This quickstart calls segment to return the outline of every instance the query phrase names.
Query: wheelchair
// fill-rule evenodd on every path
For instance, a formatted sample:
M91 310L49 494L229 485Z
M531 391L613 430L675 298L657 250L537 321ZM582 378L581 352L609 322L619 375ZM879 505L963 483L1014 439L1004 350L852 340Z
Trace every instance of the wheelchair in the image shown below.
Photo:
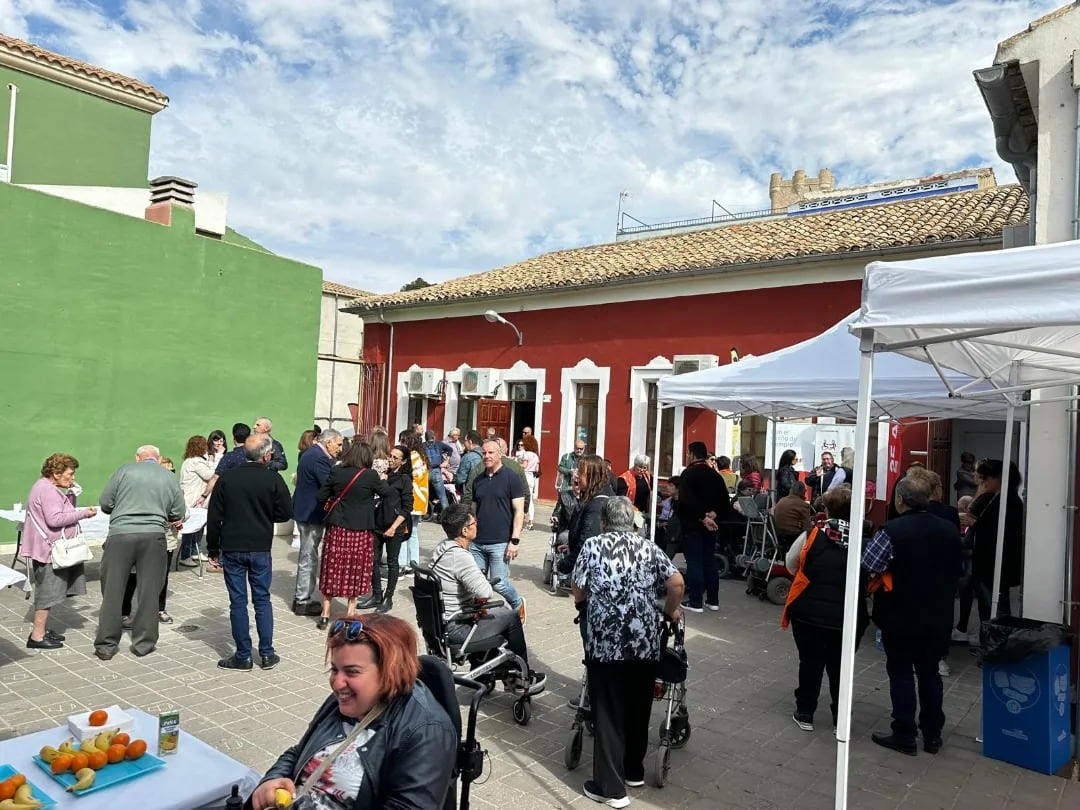
M469 810L470 786L481 774L486 753L480 746L476 738L476 725L480 703L487 692L486 687L470 679L452 673L444 660L430 655L423 655L419 657L420 667L419 681L424 683L449 716L457 733L458 743L453 777L441 810ZM461 687L471 691L468 714L464 738L462 736L462 720L455 687Z
M410 590L413 596L417 621L429 655L442 659L454 671L468 664L470 668L462 674L483 686L485 696L493 692L498 681L503 681L504 690L514 696L513 717L517 724L524 726L530 722L532 714L532 697L545 689L545 682L532 683L530 670L526 662L506 647L502 637L487 638L471 643L475 628L461 644L452 643L448 638L440 581L429 569L416 568ZM500 601L465 606L454 618L459 621L476 623L485 610L503 605Z

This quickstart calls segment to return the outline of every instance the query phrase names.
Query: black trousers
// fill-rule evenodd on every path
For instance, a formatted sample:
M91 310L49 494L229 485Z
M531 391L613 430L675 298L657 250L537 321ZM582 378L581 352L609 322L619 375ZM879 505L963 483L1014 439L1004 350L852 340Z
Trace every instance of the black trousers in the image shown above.
M657 666L656 662L628 661L586 662L589 695L594 727L593 780L606 798L620 798L626 795L625 780L640 781L644 779L644 760L648 744L649 724Z
M137 586L137 578L135 573L131 572L128 577L123 597L122 606L122 615L126 617L130 616L132 611L132 602ZM158 599L159 612L165 612L166 608L166 603L169 573L171 568L175 551L167 551L167 561L164 580Z
M504 638L507 644L507 648L528 663L528 653L524 634L518 612L508 607L492 609L477 620L475 630L472 634L470 645L489 638L500 637ZM449 638L455 644L462 644L473 629L473 624L462 622L451 622L447 630Z
M798 686L795 691L796 713L813 717L817 707L823 675L828 673L831 707L834 717L837 710L840 680L842 630L820 627L793 619L791 624L792 632L799 656Z
M386 595L392 597L399 577L399 555L402 542L402 538L398 536L387 538L380 532L376 531L374 535L374 559L372 583L372 596L381 600L383 596L383 589L380 570L382 557L385 549L388 573Z
M916 709L918 709L918 725L925 741L939 738L946 719L942 708L943 687L938 665L943 645L930 639L907 637L883 631L882 641L886 656L886 668L889 678L893 722L892 729L894 735L905 742L914 742L916 738Z

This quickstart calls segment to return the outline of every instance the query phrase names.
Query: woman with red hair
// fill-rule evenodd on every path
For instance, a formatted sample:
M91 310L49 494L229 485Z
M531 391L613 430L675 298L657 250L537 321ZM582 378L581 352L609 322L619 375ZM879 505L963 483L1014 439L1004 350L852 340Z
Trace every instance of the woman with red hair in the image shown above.
M450 783L458 737L448 715L423 683L418 681L419 666L416 636L410 624L388 614L374 613L342 618L332 623L327 640L331 695L323 702L301 740L281 755L252 794L249 805L255 810L277 807L276 790L314 795L314 806L366 810L387 807L442 808Z

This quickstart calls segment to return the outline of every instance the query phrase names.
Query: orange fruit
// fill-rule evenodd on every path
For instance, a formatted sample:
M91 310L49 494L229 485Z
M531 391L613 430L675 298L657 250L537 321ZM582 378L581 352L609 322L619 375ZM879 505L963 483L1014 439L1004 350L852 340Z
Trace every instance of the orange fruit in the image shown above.
M117 744L127 746L130 742L130 736L126 733L120 732L112 738L110 745L115 745Z
M141 739L136 739L129 744L126 749L125 755L127 760L137 760L146 753L147 747L147 743Z
M52 773L57 775L69 772L73 759L72 755L65 754L61 754L54 758L50 766Z
M17 788L10 778L0 782L0 800L12 799Z
M104 726L108 719L108 715L106 711L102 710L97 710L90 713L88 719L89 725L93 727Z
M87 753L80 752L73 755L70 769L72 773L76 772L89 766L89 759Z
M96 751L88 755L88 766L94 770L99 770L107 765L109 760L106 752Z
M122 761L124 758L126 750L124 745L116 744L111 744L106 752L109 763L116 763Z
M25 784L27 780L25 776L21 773L17 773L6 780L13 783L16 789L16 790L24 784Z

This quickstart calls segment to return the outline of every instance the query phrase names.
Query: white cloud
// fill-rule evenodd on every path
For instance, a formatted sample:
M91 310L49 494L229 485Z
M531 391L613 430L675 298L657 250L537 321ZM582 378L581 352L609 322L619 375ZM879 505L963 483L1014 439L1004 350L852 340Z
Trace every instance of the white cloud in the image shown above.
M647 222L708 215L713 199L734 210L764 208L770 172L832 167L842 185L907 177L977 165L993 165L1004 182L1012 175L994 156L989 120L970 72L991 62L996 44L1059 4L1059 0L934 2L930 0L758 3L740 0L249 0L234 4L189 0L168 4L147 0L0 0L1 29L153 83L172 98L172 106L155 119L152 172L188 175L204 187L229 191L231 224L277 251L324 266L328 278L370 289L393 289L421 274L430 280L489 269L541 251L612 239L619 191L632 193L625 209Z

